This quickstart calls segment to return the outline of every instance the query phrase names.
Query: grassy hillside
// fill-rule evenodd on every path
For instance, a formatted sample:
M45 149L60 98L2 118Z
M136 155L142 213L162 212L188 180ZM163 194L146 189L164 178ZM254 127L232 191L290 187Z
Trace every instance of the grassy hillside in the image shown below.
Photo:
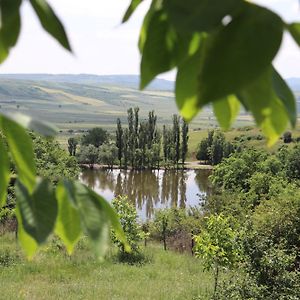
M129 107L139 106L141 118L145 118L150 110L155 110L158 116L158 125L166 124L170 123L172 114L178 113L172 90L174 83L159 79L147 90L142 92L135 87L138 83L138 76L104 76L82 75L33 75L0 75L0 111L6 113L17 111L55 123L62 131L85 129L97 126L103 126L112 131L115 127L116 120L119 116L124 122L126 119L126 112ZM191 128L207 128L217 125L210 108L202 112L192 123ZM244 119L240 118L241 125L248 125L251 120Z

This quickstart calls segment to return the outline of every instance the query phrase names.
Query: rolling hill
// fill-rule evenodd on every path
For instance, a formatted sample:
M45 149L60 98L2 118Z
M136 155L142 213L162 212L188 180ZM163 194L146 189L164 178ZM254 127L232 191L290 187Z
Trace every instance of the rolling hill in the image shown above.
M111 131L115 129L116 120L119 116L125 123L127 116L127 111L129 107L139 106L141 118L146 118L149 110L154 110L158 116L158 124L167 124L171 122L172 115L178 112L173 94L174 82L161 79L155 79L148 89L142 92L138 90L139 76L131 75L112 75L104 76L84 74L74 75L62 74L58 75L44 74L0 74L0 111L6 113L18 111L56 124L62 131L73 130L84 130L96 126L103 126ZM216 121L209 107L191 123L191 128L204 128L216 126ZM299 103L300 99L300 78L292 78L287 81L295 92ZM252 119L244 114L238 118L238 125L248 125L252 123Z
M36 74L14 74L0 75L0 76L0 111L5 112L9 112L18 111L54 123L62 130L73 129L85 129L98 125L104 126L109 129L115 128L116 119L120 117L124 122L127 117L127 109L136 106L140 106L140 114L142 118L145 118L150 110L155 110L158 116L158 124L169 123L173 114L178 112L174 98L173 89L174 83L163 79L157 79L153 83L147 90L142 92L138 90L139 76L127 76L123 75L109 76L83 75L58 75ZM201 117L194 121L194 126L201 126L208 121L208 113L203 120Z

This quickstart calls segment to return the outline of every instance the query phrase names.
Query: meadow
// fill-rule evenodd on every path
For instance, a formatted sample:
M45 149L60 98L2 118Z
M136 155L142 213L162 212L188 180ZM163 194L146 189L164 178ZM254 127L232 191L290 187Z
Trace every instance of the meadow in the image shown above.
M142 264L134 265L119 262L115 255L115 249L111 248L110 252L103 262L96 260L86 241L81 240L73 256L68 256L61 246L60 242L56 239L42 249L32 261L26 260L17 244L14 234L7 234L0 236L0 286L1 290L0 299L97 299L209 299L213 286L212 273L204 272L201 261L188 254L180 254L170 251L164 251L161 245L154 243L149 244L144 250L146 260Z

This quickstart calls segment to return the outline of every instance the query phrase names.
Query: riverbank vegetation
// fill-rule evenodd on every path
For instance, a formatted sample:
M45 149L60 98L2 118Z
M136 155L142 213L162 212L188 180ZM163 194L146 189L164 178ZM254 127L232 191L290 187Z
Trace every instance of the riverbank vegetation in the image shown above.
M128 109L127 125L123 126L119 117L117 121L116 133L114 137L110 136L107 131L101 128L94 128L77 140L73 137L68 139L68 148L70 155L77 156L79 163L89 165L90 169L96 164L106 165L111 169L116 163L121 168L127 169L129 167L132 169L158 169L163 166L169 168L178 168L185 163L188 151L189 128L187 123L177 115L173 115L172 120L172 128L164 125L162 130L157 127L157 117L153 111L149 112L147 120L140 120L139 113L139 107ZM76 151L79 141L81 145L79 152Z

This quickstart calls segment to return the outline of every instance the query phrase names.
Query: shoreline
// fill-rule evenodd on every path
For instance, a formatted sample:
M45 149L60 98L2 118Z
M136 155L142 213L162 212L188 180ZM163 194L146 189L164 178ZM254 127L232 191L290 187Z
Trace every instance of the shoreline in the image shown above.
M175 168L171 167L172 168L164 167L149 169L134 169L135 170L213 170L213 166L211 165L200 164L197 162L192 162L194 161L190 162L186 162L184 167L183 168L180 164L179 168ZM104 169L116 169L127 170L132 170L133 168L129 165L126 169L123 167L119 168L121 167L118 165L114 165L111 167L107 165L99 164L94 164L92 169L89 164L79 164L79 166L83 169L99 170Z

